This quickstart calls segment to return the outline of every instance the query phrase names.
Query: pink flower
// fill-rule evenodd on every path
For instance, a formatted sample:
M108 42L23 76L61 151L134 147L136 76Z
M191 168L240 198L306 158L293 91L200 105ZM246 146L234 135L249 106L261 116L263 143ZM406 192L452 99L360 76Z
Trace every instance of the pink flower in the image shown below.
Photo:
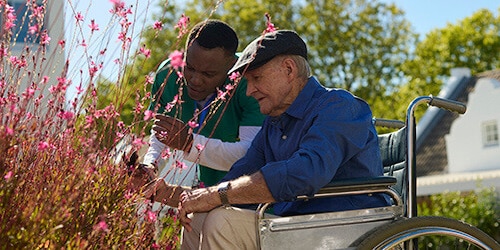
M265 12L265 16L267 20L267 27L265 31L265 33L267 33L271 32L276 31L276 29L274 25L271 21L271 17L270 14L266 13Z
M158 31L162 30L163 26L162 22L160 21L155 21L153 27L153 29L158 30Z
M7 127L6 130L6 134L9 135L13 135L14 134L14 130L11 128Z
M167 147L166 149L162 151L161 156L163 159L167 159L170 158L171 154L172 156L172 151L171 153L170 148Z
M38 150L41 151L45 150L45 149L49 148L50 144L49 143L45 141L40 141L42 142L39 142L38 146Z
M174 28L178 28L179 30L179 32L177 38L181 38L182 36L188 32L189 17L185 16L185 14L182 14L182 15L178 22Z
M62 49L63 48L65 47L65 40L59 40L58 43L59 47L60 45Z
M146 217L149 222L155 222L157 217L155 212L152 211L148 209L146 212Z
M185 63L183 59L183 53L180 51L176 50L170 54L169 57L172 68L173 67L177 69L179 69L185 66Z
M100 230L98 231L108 232L109 230L107 223L103 220L101 220L101 221L97 223L94 227L94 230Z
M42 77L42 81L39 83L44 84L48 83L48 82L50 78L50 77L45 75Z
M138 148L146 144L147 143L143 141L142 138L137 138L131 143Z
M175 26L174 28L185 29L187 29L187 27L189 23L190 20L189 17L184 14L182 14L182 15L178 22Z
M30 88L27 88L25 92L22 93L24 94L22 94L24 98L28 99L34 96L35 92L35 88L34 90L31 86Z
M145 78L145 82L148 84L153 84L154 80L154 79L155 78L150 75L146 75Z
M123 121L119 121L117 124L117 127L121 129L122 129L126 126L125 125Z
M39 7L34 7L33 9L33 13L30 17L30 18L35 19L42 20L43 18L44 12L44 8L45 10L44 6L37 6Z
M234 89L234 85L229 84L225 86L225 89L228 91L230 91Z
M125 4L122 0L110 0L110 1L113 5L113 10L110 11L113 13L118 13L124 8Z
M78 12L75 16L76 21L78 24L79 21L83 21L84 18L82 14L80 13L82 12Z
M7 4L5 6L5 10L7 18L5 21L4 28L5 30L9 30L15 26L14 21L15 23L16 19L15 9L11 6ZM5 2L4 3L5 5Z
M135 193L131 190L129 190L125 192L124 197L128 200L132 198L134 194Z
M6 180L10 179L13 175L12 171L11 171L7 172L7 173L4 177L5 181Z
M198 144L194 147L199 151L202 151L204 148L204 146L200 144Z
M193 129L199 126L199 124L194 121L189 121L188 123L189 127L193 128Z
M217 99L219 99L225 101L226 99L226 97L225 97L227 93L228 92L224 92L220 90L217 90Z
M81 83L80 85L76 87L77 92L78 96L79 94L83 93L84 89L82 88Z
M40 39L41 39L40 43L43 45L47 45L49 44L51 39L48 35L46 29L42 34Z
M235 81L237 79L241 76L239 72L233 72L229 77L229 78L231 81Z
M89 128L93 123L94 120L92 116L91 115L87 115L85 118L85 128Z
M178 95L175 95L173 100L172 103L175 104L181 104L185 101L180 100Z
M98 24L96 24L94 18L93 20L92 18L91 23L89 26L91 30L91 32L98 31L99 29Z
M28 33L32 35L36 33L37 33L38 29L38 27L36 24L31 26L28 28Z
M154 116L154 112L150 110L146 110L144 113L144 120L146 121L152 119Z
M187 169L187 165L183 162L178 160L176 160L175 165L177 168L182 169Z
M70 120L73 119L74 115L74 113L70 111L62 111L57 115L61 118L66 120Z
M149 58L151 54L151 51L149 49L148 50L144 44L139 50L141 54L145 55L146 58Z

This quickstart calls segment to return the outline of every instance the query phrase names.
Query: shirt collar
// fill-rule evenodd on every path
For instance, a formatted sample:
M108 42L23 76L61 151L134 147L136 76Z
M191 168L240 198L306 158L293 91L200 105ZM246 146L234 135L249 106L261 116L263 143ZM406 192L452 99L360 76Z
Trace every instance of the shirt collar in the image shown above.
M318 81L313 77L309 77L308 81L304 87L294 101L288 108L285 112L288 115L296 118L301 119L305 117L307 108L308 107L307 103L310 103L311 99L312 99L314 94L317 90L317 88L321 86Z

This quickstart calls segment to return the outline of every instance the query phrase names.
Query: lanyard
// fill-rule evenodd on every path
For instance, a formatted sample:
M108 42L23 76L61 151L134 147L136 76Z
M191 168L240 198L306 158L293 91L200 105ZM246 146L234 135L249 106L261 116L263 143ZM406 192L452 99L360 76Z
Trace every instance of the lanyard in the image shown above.
M200 114L199 113L198 122L199 126L193 129L194 132L198 132L198 128L201 127L209 111L209 108L207 108L214 100L216 95L214 94L212 94L212 95L204 104ZM195 101L195 112L198 107L198 101Z
M198 127L192 129L195 133L198 132L198 128L202 126L205 119L208 113L210 108L206 108L215 100L215 94L213 94L204 104L200 114L199 113L198 122ZM198 176L199 169L199 164L196 164L195 169L193 184L192 183L192 188L199 188L201 183ZM198 101L195 101L195 112L199 105L198 106Z

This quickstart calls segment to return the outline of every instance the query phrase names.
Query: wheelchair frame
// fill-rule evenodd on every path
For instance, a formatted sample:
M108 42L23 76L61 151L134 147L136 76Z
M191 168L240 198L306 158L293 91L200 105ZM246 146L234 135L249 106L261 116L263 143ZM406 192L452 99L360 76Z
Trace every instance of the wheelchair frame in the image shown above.
M384 136L388 136L386 143L390 144L386 152L382 153L385 168L386 176L337 181L332 181L312 197L300 196L296 199L303 200L325 197L360 194L387 193L393 199L393 205L386 207L282 217L271 217L267 218L265 212L271 203L261 204L256 212L257 236L257 246L261 249L410 249L415 249L419 246L416 240L420 236L435 235L450 236L470 244L480 249L500 249L500 244L485 233L470 225L457 220L441 217L417 217L416 188L416 124L414 113L417 106L423 103L433 106L462 114L466 112L466 106L460 102L429 96L419 96L409 104L405 122L374 118L374 125L400 129L394 132L379 135L379 141ZM399 172L398 178L394 177L394 170ZM400 168L395 170L392 168L399 164ZM386 162L386 157L393 158Z

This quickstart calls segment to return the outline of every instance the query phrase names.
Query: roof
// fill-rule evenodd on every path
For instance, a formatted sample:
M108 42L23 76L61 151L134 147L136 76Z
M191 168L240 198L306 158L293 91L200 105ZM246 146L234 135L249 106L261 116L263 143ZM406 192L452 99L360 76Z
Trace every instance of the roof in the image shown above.
M417 177L424 176L442 174L447 172L448 162L447 160L445 135L449 134L452 123L460 115L458 114L435 108L429 108L419 122L417 130ZM500 70L494 70L481 73L474 76L463 76L454 79L450 78L451 82L447 83L447 87L452 87L445 90L444 94L440 93L439 97L455 100L467 104L469 95L474 89L476 83L479 78L491 78L500 80Z

